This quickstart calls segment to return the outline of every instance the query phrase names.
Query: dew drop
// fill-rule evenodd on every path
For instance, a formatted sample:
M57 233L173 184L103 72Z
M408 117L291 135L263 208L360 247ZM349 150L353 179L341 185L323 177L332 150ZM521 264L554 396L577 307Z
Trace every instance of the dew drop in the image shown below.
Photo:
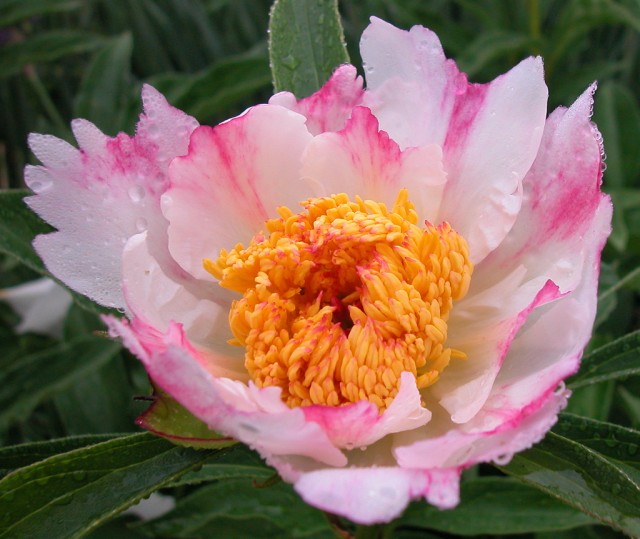
M68 505L72 502L73 498L73 495L68 494L64 496L56 499L51 502L55 505L61 506Z
M297 68L301 61L292 55L286 55L281 61L282 65L288 69L293 70Z
M145 193L144 189L141 186L137 185L136 186L132 186L129 190L129 196L132 202L136 203L136 204L140 202L144 197Z
M72 478L77 481L81 482L85 480L87 476L87 472L80 470L79 470L72 473Z
M143 232L147 230L148 224L147 220L144 218L138 218L136 221L135 225L138 232Z
M30 189L37 194L41 193L49 189L52 184L51 180L47 179L40 179L36 180L32 180L29 184Z

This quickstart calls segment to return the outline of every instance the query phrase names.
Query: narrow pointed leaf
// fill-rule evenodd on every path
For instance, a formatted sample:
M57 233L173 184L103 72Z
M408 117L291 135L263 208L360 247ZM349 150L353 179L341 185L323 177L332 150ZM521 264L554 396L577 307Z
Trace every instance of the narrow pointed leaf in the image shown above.
M130 130L131 126L125 123L131 86L130 80L131 58L133 47L133 40L130 33L125 33L112 39L94 55L93 59L85 71L80 90L76 97L75 117L88 118L103 131L108 134L113 135L120 131Z
M163 93L174 106L203 121L224 117L230 107L234 107L257 91L268 88L271 78L268 66L266 47L260 46L247 53L228 57L197 73L171 73L159 75L148 80L149 83Z
M271 537L279 539L317 536L330 538L334 536L333 532L328 521L322 512L305 504L289 485L282 483L266 488L257 488L251 480L239 479L223 481L203 487L179 501L175 509L158 518L134 527L152 536L180 538L217 537L233 538L252 537Z
M276 472L265 464L262 458L256 453L243 444L237 444L217 453L199 470L185 474L171 486L191 484L190 485L224 479L249 479L256 483L262 484L273 476Z
M566 413L563 413L554 427L553 432L579 443L611 459L636 469L640 473L640 431L624 427L619 425Z
M572 389L599 382L634 375L640 374L640 331L635 331L591 352L583 359L580 371L568 381L568 386Z
M80 537L126 508L187 472L201 465L211 456L211 452L177 447L165 440L143 433L119 438L55 456L9 474L0 483L0 504L4 508L0 520L0 538L46 537L50 539Z
M286 90L292 92L299 98L306 97L320 88L338 66L349 61L336 0L317 0L313 2L294 0L276 0L272 8L269 29L270 35L269 50L274 87L277 92Z
M464 536L484 534L499 535L563 530L594 522L591 518L540 491L509 478L483 477L463 482L461 486L461 503L452 510L442 511L424 502L412 504L398 523L401 526L421 527Z
M6 27L23 19L47 14L64 12L76 10L82 6L82 0L3 0L2 7L0 14L0 27Z
M89 435L75 436L51 440L34 442L0 448L0 469L12 470L13 469L21 468L61 453L65 453L73 450L103 442L118 436L117 434L101 434L97 435Z
M55 31L44 32L30 37L23 41L10 44L0 48L0 77L6 77L18 73L21 69L30 64L55 61L67 56L91 51L98 47L104 39L97 35L85 31L71 30L53 30Z
M71 385L74 381L105 364L121 351L121 344L101 338L90 336L77 339L16 360L13 365L0 373L0 428L5 427L14 421L25 418L38 403Z
M43 221L25 205L22 199L30 193L25 190L0 191L0 251L16 258L31 269L43 274L48 275L43 263L36 253L32 246L32 242L36 235L45 234L53 230L50 226Z
M583 418L579 421L573 416L563 416L552 432L548 433L544 440L532 448L515 456L509 465L499 467L505 472L540 489L604 523L632 536L640 536L640 468L638 464L637 442L632 445L628 440L638 440L639 432L626 430L620 451L626 451L628 457L625 461L619 460L618 441L610 437L614 431L621 436L621 428ZM584 435L571 439L565 435L574 436L584 428ZM597 442L596 435L605 440L604 445ZM628 447L633 447L633 454L629 454Z

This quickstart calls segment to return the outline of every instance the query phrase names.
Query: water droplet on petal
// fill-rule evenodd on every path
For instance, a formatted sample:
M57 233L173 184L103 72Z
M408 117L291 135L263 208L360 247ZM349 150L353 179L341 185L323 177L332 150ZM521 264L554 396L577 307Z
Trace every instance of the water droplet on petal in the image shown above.
M137 231L139 232L143 232L147 230L148 224L147 220L144 218L138 218L135 223Z
M50 188L52 184L51 180L43 178L36 180L32 180L29 184L30 189L35 193L38 194L43 192Z
M133 186L129 189L129 196L133 203L138 203L143 199L145 195L145 191L141 186L137 185Z

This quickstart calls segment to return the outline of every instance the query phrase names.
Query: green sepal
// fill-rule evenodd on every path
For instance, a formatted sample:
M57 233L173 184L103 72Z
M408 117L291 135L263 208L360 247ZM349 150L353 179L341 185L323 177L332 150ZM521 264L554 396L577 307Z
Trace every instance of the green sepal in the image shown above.
M212 430L202 421L196 417L174 399L154 384L153 404L135 421L137 425L157 435L164 437L177 445L201 449L219 449L238 443L231 438L222 435Z

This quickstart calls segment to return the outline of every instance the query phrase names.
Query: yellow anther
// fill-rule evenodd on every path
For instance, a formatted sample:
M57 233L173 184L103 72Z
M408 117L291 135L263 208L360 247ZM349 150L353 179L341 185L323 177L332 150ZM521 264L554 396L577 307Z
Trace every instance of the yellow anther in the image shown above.
M452 360L466 360L464 352L446 347L447 323L454 301L465 297L473 270L465 240L446 223L420 228L414 208L404 188L390 211L384 204L358 198L352 201L344 194L302 201L304 211L297 214L285 206L278 209L279 218L266 221L266 233L257 234L246 248L239 244L229 251L222 250L217 260L204 260L204 268L219 280L221 286L243 294L231 307L229 319L234 338L230 343L246 347L245 366L258 387L279 386L284 400L291 407L316 404L338 406L368 399L383 412L398 392L401 372L407 371L413 374L420 390L432 385Z

